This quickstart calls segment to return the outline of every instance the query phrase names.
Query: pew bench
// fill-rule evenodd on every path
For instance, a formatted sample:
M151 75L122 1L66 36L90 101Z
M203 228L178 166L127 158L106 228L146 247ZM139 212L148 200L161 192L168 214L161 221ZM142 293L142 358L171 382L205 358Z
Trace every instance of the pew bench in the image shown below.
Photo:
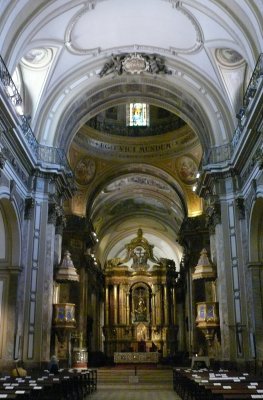
M97 370L67 370L61 369L57 375L51 374L48 371L44 371L44 375L34 376L33 380L31 376L21 377L15 377L6 376L0 378L0 399L14 400L84 400L85 397L97 389Z
M193 370L173 369L173 386L175 391L181 396L183 400L189 399L198 400L226 400L237 399L241 400L246 399L257 399L263 398L263 383L262 378L252 377L245 373L241 375L236 375L236 373L225 371L220 373L213 371L204 370L198 371Z

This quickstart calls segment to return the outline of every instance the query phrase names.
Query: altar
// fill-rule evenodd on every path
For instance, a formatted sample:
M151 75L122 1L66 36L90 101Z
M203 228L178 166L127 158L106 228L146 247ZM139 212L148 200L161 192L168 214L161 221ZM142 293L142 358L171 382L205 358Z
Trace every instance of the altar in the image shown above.
M159 361L160 354L157 352L115 352L114 355L114 362L118 364L122 363L137 364L141 364L148 363L157 364Z
M121 257L115 257L107 260L105 268L105 314L103 330L105 355L116 363L137 364L142 363L157 364L160 357L167 357L169 353L174 354L177 349L177 334L178 330L177 319L176 292L176 279L177 273L174 261L166 258L158 258L153 251L154 246L143 236L142 229L138 229L137 236L124 245L125 250L120 253Z

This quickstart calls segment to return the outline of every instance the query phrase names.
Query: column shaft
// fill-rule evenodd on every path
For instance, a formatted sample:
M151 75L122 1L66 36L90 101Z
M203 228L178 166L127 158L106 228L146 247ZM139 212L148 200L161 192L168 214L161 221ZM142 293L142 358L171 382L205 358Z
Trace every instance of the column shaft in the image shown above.
M113 290L113 294L114 300L113 298L114 308L114 324L116 325L118 322L118 285L116 284L114 284Z

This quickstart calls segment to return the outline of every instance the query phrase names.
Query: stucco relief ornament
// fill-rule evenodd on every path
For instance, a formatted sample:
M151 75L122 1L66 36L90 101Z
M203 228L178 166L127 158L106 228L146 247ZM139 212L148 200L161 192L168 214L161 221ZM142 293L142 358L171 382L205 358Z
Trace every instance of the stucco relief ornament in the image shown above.
M25 56L21 59L22 63L32 68L42 68L48 66L52 60L53 58L53 50L50 48L46 48L43 47L39 48L34 48L27 52Z
M181 179L181 180L187 184L191 184L195 182L196 181L197 167L195 161L191 158L187 156L181 156L177 161L178 172Z
M4 168L6 160L6 158L1 149L0 150L0 170ZM1 175L1 170L0 172L0 177Z
M125 57L123 61L122 62L123 70L129 73L134 74L139 74L143 72L149 71L150 66L148 61L141 55L137 54L130 54L129 56Z
M96 165L94 160L86 157L87 158L82 158L77 164L75 170L75 177L77 182L81 185L86 185L92 180L95 175L96 171Z
M221 49L217 49L215 54L218 61L219 62L224 65L229 66L233 66L231 67L237 66L244 62L242 55L241 55L236 51L230 48L223 48Z
M105 63L102 69L98 74L100 78L104 76L108 75L112 73L116 73L121 76L124 73L133 74L139 74L145 72L152 74L172 74L172 71L168 69L165 63L164 59L154 54L146 54L130 53L129 55L125 54L119 55L112 55L110 59Z

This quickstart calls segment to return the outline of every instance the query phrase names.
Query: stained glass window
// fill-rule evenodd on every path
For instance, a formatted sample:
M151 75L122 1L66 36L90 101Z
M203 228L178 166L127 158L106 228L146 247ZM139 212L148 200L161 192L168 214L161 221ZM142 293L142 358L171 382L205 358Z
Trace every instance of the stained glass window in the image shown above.
M128 126L149 126L149 105L145 103L131 103L127 105L126 113L127 125Z

